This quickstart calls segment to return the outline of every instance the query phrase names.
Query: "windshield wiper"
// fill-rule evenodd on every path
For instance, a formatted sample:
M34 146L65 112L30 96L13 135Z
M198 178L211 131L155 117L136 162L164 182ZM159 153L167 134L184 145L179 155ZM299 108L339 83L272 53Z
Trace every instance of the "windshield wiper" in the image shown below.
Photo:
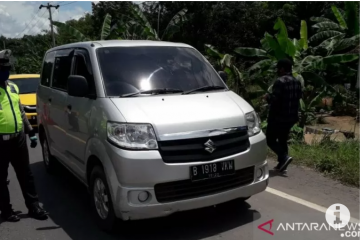
M165 88L157 89L145 90L133 93L124 94L119 97L129 97L141 94L158 94L175 93L179 93L184 91L180 89Z
M196 89L194 89L181 93L185 95L186 94L188 94L199 91L206 91L217 90L226 89L225 87L221 86L203 86L205 87L201 87Z

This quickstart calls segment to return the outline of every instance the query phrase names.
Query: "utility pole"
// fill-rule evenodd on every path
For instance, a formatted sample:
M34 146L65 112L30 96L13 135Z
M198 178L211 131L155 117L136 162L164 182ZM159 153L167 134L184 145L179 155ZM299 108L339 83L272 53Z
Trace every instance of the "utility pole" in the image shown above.
M59 9L59 5L52 5L49 3L46 5L42 5L42 3L39 7L39 9L46 8L47 8L49 12L49 16L51 31L52 39L53 47L55 47L55 38L53 29L52 18L51 8Z
M159 30L160 19L160 15L161 7L160 2L158 2L158 13L157 28L157 35L159 36L160 35Z

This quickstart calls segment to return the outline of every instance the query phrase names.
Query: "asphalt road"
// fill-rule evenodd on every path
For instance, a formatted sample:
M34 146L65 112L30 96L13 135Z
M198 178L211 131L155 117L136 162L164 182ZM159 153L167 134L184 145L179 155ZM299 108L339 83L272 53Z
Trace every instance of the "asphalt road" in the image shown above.
M288 176L279 176L272 173L269 187L266 191L251 198L244 204L239 204L232 202L212 207L174 214L170 217L130 222L119 222L114 233L108 234L100 231L94 223L90 210L89 199L85 187L65 169L55 176L48 175L45 171L42 161L41 147L39 146L35 149L30 149L31 165L34 174L39 195L44 207L50 212L50 218L45 221L38 221L27 217L21 191L12 168L9 169L10 188L12 203L15 209L23 211L21 222L16 223L0 222L0 240L44 240L66 240L70 239L79 240L90 240L94 239L109 240L115 239L128 240L134 239L138 240L207 239L252 240L281 239L288 240L313 239L322 240L343 239L341 232L332 230L328 231L324 228L320 231L311 230L300 225L301 231L281 228L279 224L292 226L296 223L308 224L313 223L321 224L326 223L324 209L335 203L342 203L348 207L353 218L359 219L359 189L347 187L321 176L313 171L290 165ZM271 231L272 235L258 229L259 225L273 219ZM264 229L270 229L267 224ZM355 232L360 232L359 226ZM360 237L353 237L352 239L359 239Z

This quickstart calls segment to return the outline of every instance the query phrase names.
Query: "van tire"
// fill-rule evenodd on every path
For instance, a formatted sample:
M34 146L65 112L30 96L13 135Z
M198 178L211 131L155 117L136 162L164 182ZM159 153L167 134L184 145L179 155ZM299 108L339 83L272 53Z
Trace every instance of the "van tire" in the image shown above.
M106 232L111 232L114 228L115 224L117 221L113 207L112 199L103 169L99 166L95 166L91 172L90 183L90 192L92 209L94 213L96 222L100 229ZM101 208L106 204L107 213L105 208ZM96 201L96 194L98 197L98 201ZM100 193L101 188L103 192ZM104 212L101 213L102 209Z
M51 154L47 138L45 134L43 136L43 140L41 141L42 149L43 161L46 171L50 174L54 174L56 170L56 162L57 164L55 157L51 155Z

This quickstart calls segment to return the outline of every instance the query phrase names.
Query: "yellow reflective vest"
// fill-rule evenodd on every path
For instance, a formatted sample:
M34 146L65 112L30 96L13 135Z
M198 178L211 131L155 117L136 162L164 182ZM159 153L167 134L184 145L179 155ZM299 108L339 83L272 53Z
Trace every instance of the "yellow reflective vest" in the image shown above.
M8 82L7 81L7 85L6 89L0 87L0 134L9 134L21 132L23 127L22 117L20 107L20 101L19 90L16 84Z

